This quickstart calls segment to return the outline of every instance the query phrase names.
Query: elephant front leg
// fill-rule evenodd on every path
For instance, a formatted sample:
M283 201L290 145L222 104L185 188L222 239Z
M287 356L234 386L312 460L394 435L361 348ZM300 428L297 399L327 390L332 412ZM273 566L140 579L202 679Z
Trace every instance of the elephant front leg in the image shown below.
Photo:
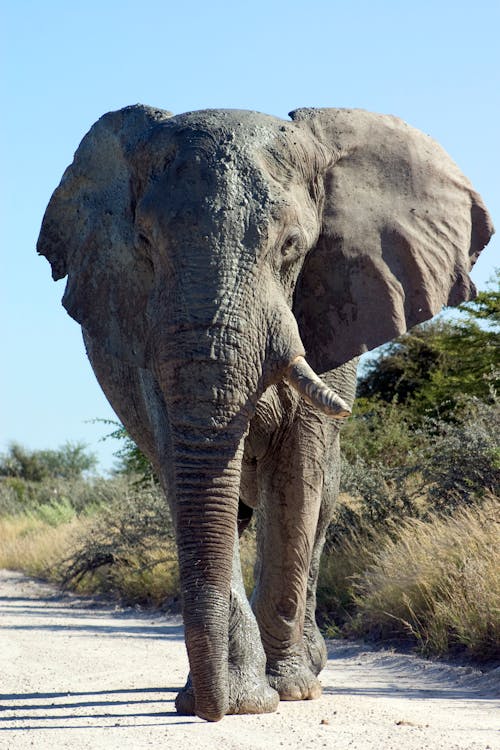
M244 587L241 570L238 539L236 537L233 558L229 628L229 714L255 714L275 711L279 703L279 695L269 684L266 674L266 658L256 620L249 604ZM186 685L179 693L176 699L176 708L179 714L195 715L194 694L189 676Z
M316 675L318 662L323 662L324 642L315 624L311 628L309 603L313 606L315 582L310 577L310 569L318 547L316 534L324 486L323 458L325 453L323 417L310 414L281 439L280 449L262 461L259 475L261 502L258 519L258 555L256 587L252 601L267 658L267 670L269 682L285 701L318 698L321 694L321 687Z

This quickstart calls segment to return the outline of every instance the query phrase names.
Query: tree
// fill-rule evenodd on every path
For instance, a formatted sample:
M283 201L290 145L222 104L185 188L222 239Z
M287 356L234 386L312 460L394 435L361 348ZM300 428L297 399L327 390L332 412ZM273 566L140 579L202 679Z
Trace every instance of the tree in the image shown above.
M79 442L73 443L68 441L57 450L30 450L15 442L11 443L7 453L0 454L0 476L7 477L15 477L30 481L41 481L47 478L58 478L73 479L80 478L84 472L92 471L97 466L97 458L94 453L89 453L85 444Z
M499 330L500 326L500 293L498 289L480 292L476 299L460 307L463 318L449 320L441 318L416 327L383 349L380 355L369 364L358 385L358 395L371 399L376 398L389 403L396 401L408 407L417 418L433 412L443 417L452 412L457 404L464 395L473 396L487 402L497 387L500 368ZM497 271L496 279L497 289L500 275Z

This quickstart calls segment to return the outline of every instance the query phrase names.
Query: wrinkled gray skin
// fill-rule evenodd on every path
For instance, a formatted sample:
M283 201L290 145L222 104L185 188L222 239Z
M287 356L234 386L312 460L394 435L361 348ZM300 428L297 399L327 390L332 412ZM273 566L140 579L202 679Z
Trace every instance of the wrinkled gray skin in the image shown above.
M315 623L315 591L320 554L339 484L339 423L300 397L285 379L295 358L306 353L309 363L350 406L354 396L357 356L437 313L444 304L459 304L474 293L467 272L493 231L486 210L465 177L435 142L397 119L356 110L297 110L290 122L247 111L205 111L176 115L139 105L103 116L85 137L46 210L37 250L51 262L55 280L69 275L63 305L82 326L89 358L103 389L123 423L156 468L172 507L177 533L186 641L192 675L177 699L177 710L215 721L227 713L274 711L279 699L312 699L322 692L317 677L325 662L325 645ZM259 509L257 582L250 609L242 587L236 529L243 529L255 507Z

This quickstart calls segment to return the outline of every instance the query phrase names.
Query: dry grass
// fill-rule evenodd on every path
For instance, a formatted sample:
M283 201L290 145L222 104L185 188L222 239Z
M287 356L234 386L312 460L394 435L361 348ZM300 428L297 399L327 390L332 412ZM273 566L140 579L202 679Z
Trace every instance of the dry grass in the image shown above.
M354 623L354 631L359 634L368 634L379 638L410 637L418 642L423 652L437 654L452 652L457 648L465 649L474 657L487 659L500 655L500 505L498 499L491 497L482 504L458 510L452 517L433 516L424 521L413 519L401 523L394 538L386 535L372 540L368 554L368 562L352 582L357 613Z
M33 576L55 581L60 580L60 570L61 562L74 542L75 537L84 522L75 518L68 522L55 526L41 519L27 515L20 515L0 518L0 568L19 570Z
M153 549L139 555L132 550L125 560L106 561L71 581L66 580L74 551L79 549L82 540L93 533L93 519L75 516L71 521L54 526L40 519L25 515L0 518L0 568L15 570L59 584L69 583L69 587L81 593L90 594L107 593L129 604L139 603L151 606L162 606L168 603L173 605L179 594L178 568L175 550L172 544L169 549Z
M107 561L97 567L66 583L75 590L84 594L104 594L126 605L139 605L147 607L178 609L180 593L178 565L174 547L170 549L162 549L138 555L131 551L126 560Z
M254 588L255 577L254 573L256 557L256 535L253 523L245 532L240 539L240 558L243 581L247 595L250 596Z
M492 495L481 504L463 508L450 517L429 513L425 519L393 520L374 528L360 513L356 501L343 496L345 533L337 535L324 557L318 590L318 604L323 625L334 622L348 634L365 635L381 640L406 638L417 642L424 653L448 654L459 648L480 659L492 658L500 652L500 505ZM138 603L155 606L174 605L179 596L179 580L175 549L163 500L149 490L124 493L117 489L116 496L92 514L77 515L61 501L14 515L0 515L0 567L15 569L58 583L66 582L81 593L107 593L129 604ZM252 590L256 535L247 533L242 537L241 554L244 581L248 593Z

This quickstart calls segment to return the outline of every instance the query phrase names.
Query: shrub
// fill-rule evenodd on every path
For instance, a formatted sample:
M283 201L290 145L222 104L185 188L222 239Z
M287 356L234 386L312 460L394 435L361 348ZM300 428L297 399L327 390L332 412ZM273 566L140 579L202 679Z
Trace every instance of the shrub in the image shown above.
M111 479L105 479L101 477L94 477L90 479L61 479L47 478L38 482L28 481L15 477L0 478L0 516L28 514L39 516L47 512L45 506L53 506L64 505L72 508L74 515L90 514L97 508L110 502L118 494L126 492L129 483L127 479L118 477Z
M404 404L411 415L411 421L416 424L430 414L453 420L453 410L464 394L488 402L498 385L500 370L500 350L498 346L498 337L500 322L500 272L498 269L489 290L480 292L476 299L460 307L461 314L459 318L447 319L440 317L418 326L384 347L369 361L359 379L358 395L391 403L396 399L399 403Z
M382 447L394 431L390 404L387 422L381 421L378 406L373 412L363 411L360 435L356 435L356 423L351 428L346 452L343 457L342 494L333 521L328 530L318 589L318 603L320 618L324 624L334 620L336 628L346 624L359 606L359 593L355 596L355 582L369 564L370 556L384 544L398 541L401 527L412 519L438 522L441 514L449 515L468 505L475 507L484 499L499 495L500 455L498 446L499 422L499 406L496 400L486 404L475 399L461 399L454 413L454 422L426 419L420 429L411 434L405 462L391 449L385 457ZM375 448L369 446L382 432L382 439ZM400 563L404 568L411 564L410 556L406 564L401 554ZM405 426L401 428L404 437L410 435ZM360 445L359 458L352 448Z
M424 431L429 440L422 440L418 450L413 458L414 471L420 475L419 493L426 493L430 505L435 509L445 511L475 502L487 493L500 495L500 450L498 439L500 432L500 403L496 400L490 405L473 398L461 400L455 412L455 422L447 422L436 420L428 420Z
M474 398L461 398L453 413L453 421L426 418L418 430L411 432L404 415L396 431L393 425L394 404L387 406L388 414L386 423L381 419L380 402L372 412L365 411L347 434L347 444L343 444L341 490L358 501L358 517L349 516L337 517L335 524L328 532L328 539L332 542L362 525L373 527L391 520L423 516L429 511L438 510L448 512L464 504L474 503L487 493L500 494L500 450L498 440L500 432L500 404L495 398L488 404ZM397 449L391 446L391 437L395 442L402 435L402 446Z
M177 564L172 521L169 509L163 494L155 483L141 484L122 478L119 491L109 497L107 501L83 528L83 532L74 542L71 555L63 563L61 573L64 583L85 592L114 594L127 603L162 604L168 599L177 597L179 592Z

